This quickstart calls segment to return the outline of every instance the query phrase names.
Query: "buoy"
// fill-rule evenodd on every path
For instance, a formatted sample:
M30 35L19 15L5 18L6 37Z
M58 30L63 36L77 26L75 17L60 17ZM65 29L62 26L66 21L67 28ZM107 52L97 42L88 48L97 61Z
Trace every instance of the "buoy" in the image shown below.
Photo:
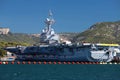
M72 64L75 64L75 62L72 62Z
M52 64L52 62L48 62L48 64Z
M29 61L26 63L31 64L31 62Z
M1 62L0 62L1 65L3 63Z
M66 64L66 62L63 62L63 64Z
M58 62L58 64L61 64L61 62Z
M5 62L2 63L5 64Z
M84 64L88 64L88 62L84 62Z
M116 62L113 64L118 64Z
M12 61L11 64L14 64L14 61Z
M33 63L34 64L36 64L35 60Z
M8 64L8 62L5 62L5 64Z
M104 62L104 64L107 64L107 62Z
M81 62L81 64L84 64L84 62Z
M44 64L46 64L45 60L43 63Z
M102 62L99 63L102 64Z
M53 64L56 64L56 62L53 62Z
M17 63L18 64L20 64L19 60Z
M96 62L96 64L101 64L98 62Z
M40 60L38 63L39 64L41 64Z
M105 64L105 62L102 62L102 64Z
M92 62L92 64L96 64L96 62Z
M81 64L78 62L76 62L76 64Z
M108 64L112 64L110 61Z
M22 64L25 64L27 62L23 61Z
M88 64L93 64L90 62L88 62Z
M103 64L103 62L100 62L100 64Z
M71 64L69 61L68 64Z

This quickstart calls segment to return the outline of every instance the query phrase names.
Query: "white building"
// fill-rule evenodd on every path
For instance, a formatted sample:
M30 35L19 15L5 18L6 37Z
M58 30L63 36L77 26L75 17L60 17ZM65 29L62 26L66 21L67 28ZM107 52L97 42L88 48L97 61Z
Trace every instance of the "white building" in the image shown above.
M8 34L10 30L9 28L0 28L0 34Z

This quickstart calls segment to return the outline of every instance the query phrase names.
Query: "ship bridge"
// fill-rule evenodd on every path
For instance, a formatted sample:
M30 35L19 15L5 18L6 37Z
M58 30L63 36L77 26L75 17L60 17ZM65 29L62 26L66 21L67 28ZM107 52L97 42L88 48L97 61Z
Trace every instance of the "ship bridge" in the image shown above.
M40 36L40 43L53 44L59 43L60 42L59 39L59 35L55 33L54 28L53 30L52 26L55 22L55 21L52 17L52 13L53 12L49 11L49 15L48 18L46 18L45 22L46 26L42 31L42 32Z

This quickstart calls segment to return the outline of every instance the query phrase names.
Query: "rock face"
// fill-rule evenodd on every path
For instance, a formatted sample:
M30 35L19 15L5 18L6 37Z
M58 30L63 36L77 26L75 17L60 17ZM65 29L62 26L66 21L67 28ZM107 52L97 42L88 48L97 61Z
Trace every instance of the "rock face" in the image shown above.
M2 35L7 34L8 34L10 30L9 28L0 28L0 34L4 34Z
M83 32L78 34L78 35L74 37L74 41L79 42L83 41L84 42L85 42L100 43L98 42L103 43L120 43L120 21L116 21L118 22L107 22L97 23L93 25L87 30Z

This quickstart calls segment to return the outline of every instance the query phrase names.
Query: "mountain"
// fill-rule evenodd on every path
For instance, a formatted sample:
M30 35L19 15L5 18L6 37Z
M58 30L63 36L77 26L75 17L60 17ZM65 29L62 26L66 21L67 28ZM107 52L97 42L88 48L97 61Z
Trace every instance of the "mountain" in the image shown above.
M60 37L66 40L71 40L73 42L83 42L98 43L116 43L120 44L120 21L115 21L117 22L105 22L97 23L93 25L88 29L87 30L80 33L72 33L68 32L70 33L66 32L58 33L60 36ZM0 46L4 46L3 45L5 46L7 43L7 45L20 44L25 44L29 45L38 44L39 42L39 34L31 34L15 33L10 33L6 35L0 35Z
M99 43L119 43L120 45L120 21L115 21L117 22L105 22L97 23L93 25L88 29L85 31L80 33L73 38L73 41L76 42L86 42L97 43L101 42Z

